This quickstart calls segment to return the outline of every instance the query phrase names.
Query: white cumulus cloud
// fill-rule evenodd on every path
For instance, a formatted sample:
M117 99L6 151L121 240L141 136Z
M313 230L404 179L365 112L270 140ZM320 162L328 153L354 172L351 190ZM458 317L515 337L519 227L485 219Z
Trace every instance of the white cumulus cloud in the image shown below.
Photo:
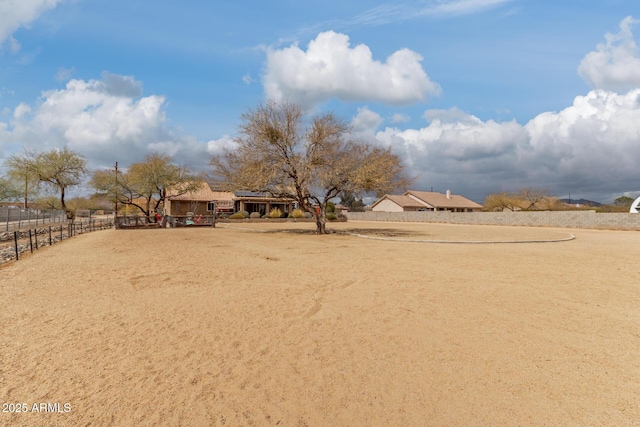
M234 138L228 135L224 135L224 136L218 139L211 140L207 142L207 152L211 155L220 154L226 149L233 149L237 147L237 143L235 142Z
M19 43L10 37L18 28L27 26L36 19L44 12L53 8L66 0L2 0L0 3L0 45L10 39L12 50L19 49Z
M572 105L557 113L551 112L542 113L524 125L511 121L507 122L483 121L458 109L446 110L432 110L424 115L432 120L428 126L418 129L406 129L388 128L374 135L380 143L390 146L403 157L411 175L419 177L415 187L427 189L433 186L440 191L449 187L457 193L466 195L481 202L488 192L514 189L528 186L543 187L558 195L569 193L589 195L605 202L613 200L613 196L640 190L638 178L640 127L640 88L624 94L595 89L584 96L576 97Z
M403 49L396 51L383 62L375 60L369 47L363 44L351 47L348 35L328 31L321 33L309 43L306 52L295 44L282 49L268 49L267 54L266 70L263 77L266 96L271 99L280 100L285 99L305 105L313 105L334 98L346 101L380 102L398 105L408 104L425 100L428 95L436 95L440 93L440 85L431 81L421 65L422 57L414 51Z
M358 113L356 117L352 120L351 124L352 131L357 133L364 132L373 132L381 125L383 121L382 117L378 114L370 110L366 107L358 108Z
M391 119L393 123L405 123L411 120L410 116L407 115L402 113L394 113Z
M589 53L584 57L579 66L578 71L581 77L593 88L617 91L625 91L640 87L640 55L632 31L632 26L640 22L630 16L622 20L620 24L620 32L616 34L605 34L606 42L598 45L596 50Z
M34 105L22 103L15 109L9 123L0 123L5 130L0 139L0 144L18 140L25 147L43 150L66 146L88 158L91 167L102 167L118 161L123 165L140 160L150 152L161 152L175 157L176 161L202 167L208 163L207 145L178 133L166 126L164 109L165 97L157 95L142 96L142 84L132 77L112 74L104 72L100 80L70 80L64 89L45 91Z

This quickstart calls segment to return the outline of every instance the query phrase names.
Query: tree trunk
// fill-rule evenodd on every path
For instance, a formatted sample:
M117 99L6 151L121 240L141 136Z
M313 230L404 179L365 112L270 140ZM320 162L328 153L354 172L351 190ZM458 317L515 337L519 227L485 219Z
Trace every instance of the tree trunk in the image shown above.
M60 199L62 208L63 209L66 215L67 219L69 223L73 223L74 218L72 212L68 209L67 209L65 201L65 187L60 185L61 197Z
M324 207L321 203L319 211L314 210L314 215L316 222L317 229L316 230L316 234L327 234L326 227L326 203Z
M25 177L25 184L24 203L24 208L25 210L28 209L28 179L29 178Z
M151 211L150 207L151 203L151 198L147 198L146 201L146 211L143 211L143 212L146 216L146 221L148 224L152 222L151 219Z

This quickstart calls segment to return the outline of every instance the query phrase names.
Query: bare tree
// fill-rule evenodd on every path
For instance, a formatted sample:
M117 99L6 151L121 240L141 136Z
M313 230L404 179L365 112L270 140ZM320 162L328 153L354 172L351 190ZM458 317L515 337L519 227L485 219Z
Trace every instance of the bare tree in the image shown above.
M486 210L500 211L509 210L513 211L520 210L553 210L558 208L558 199L549 195L547 191L543 189L531 188L528 187L520 189L515 192L508 192L494 193L490 194L486 197L484 206Z
M279 103L271 101L243 114L236 149L228 149L212 158L212 178L216 187L232 191L241 190L268 192L274 196L294 199L302 209L314 215L318 234L326 234L326 206L329 201L344 191L356 193L373 192L380 194L408 185L408 181L403 175L403 168L399 158L388 149L373 147L365 143L348 139L348 126L332 114L325 114L312 117L308 129L303 129L304 115L300 106L292 103Z
M550 197L546 189L541 189L535 188L527 187L519 190L517 197L524 202L524 210L538 210L542 209L537 205L543 201Z
M154 153L147 156L143 162L132 164L126 172L116 175L115 170L95 171L89 184L100 194L120 204L132 206L140 210L147 218L151 217L152 212L165 202L169 190L173 196L183 194L197 189L202 183L203 178L194 174L186 167L173 164L169 156Z
M61 207L66 213L69 220L73 220L73 213L67 207L65 201L66 190L71 187L78 185L87 171L86 166L86 159L66 147L62 149L56 149L45 152L41 152L26 150L24 154L10 156L6 163L10 170L17 174L21 174L27 180L34 179L59 193Z
M495 193L487 195L485 199L484 206L485 210L496 211L502 211L506 210L515 211L521 209L521 200L513 194L505 192Z

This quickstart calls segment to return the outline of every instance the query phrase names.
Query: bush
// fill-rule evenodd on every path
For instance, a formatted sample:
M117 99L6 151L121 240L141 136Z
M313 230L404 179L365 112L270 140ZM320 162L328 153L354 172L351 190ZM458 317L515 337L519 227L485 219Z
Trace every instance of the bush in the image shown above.
M308 219L313 218L313 214L309 212L304 212L303 216Z
M244 210L237 212L240 213L245 218L249 218L249 216L250 216L248 212Z
M332 202L328 202L326 208L326 212L329 213L335 213L335 204Z
M242 213L238 212L236 213L234 213L229 216L229 219L244 219L246 218Z
M331 221L335 221L337 220L337 216L333 213L328 213L326 216L327 220Z
M249 218L253 219L257 219L261 218L261 216L259 212L252 212L249 216Z
M291 214L291 217L294 218L303 218L304 216L304 212L300 209L294 209Z
M274 208L270 210L269 217L274 218L280 218L282 215L282 211L278 208Z

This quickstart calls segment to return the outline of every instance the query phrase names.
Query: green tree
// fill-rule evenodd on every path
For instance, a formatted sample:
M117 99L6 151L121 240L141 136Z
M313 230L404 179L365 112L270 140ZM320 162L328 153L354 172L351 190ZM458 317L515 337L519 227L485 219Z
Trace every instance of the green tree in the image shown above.
M626 196L621 196L617 198L616 198L613 205L628 208L630 208L634 201L634 199L630 197Z
M40 152L27 150L22 154L17 154L10 156L6 163L11 173L13 173L24 178L26 182L31 180L35 180L42 184L59 193L61 207L66 213L69 220L73 220L73 213L67 207L65 201L66 191L70 188L79 184L84 176L87 172L85 159L77 153L66 147L62 149L55 149L44 152Z
M326 208L326 212L329 213L335 213L335 204L332 202L328 202Z
M36 199L31 202L31 206L35 207L37 209L44 209L61 210L62 208L60 201L60 199L55 196L43 196L45 197L40 197ZM70 209L74 209L73 204L66 203Z
M342 191L339 196L342 204L347 207L350 211L355 212L360 212L364 211L364 207L365 205L362 198L358 197L355 193L347 191Z
M304 115L300 106L292 103L279 103L271 101L243 114L236 149L228 149L212 158L212 178L217 187L232 190L242 190L267 192L277 197L284 197L296 200L301 208L314 214L318 234L326 234L326 208L329 201L344 191L385 193L407 185L400 159L388 149L374 147L366 143L348 139L348 126L332 114L325 114L312 117L308 128L303 130Z
M16 187L13 182L9 179L4 178L0 177L0 202L10 201L14 201L19 199L21 195L20 191Z
M26 150L24 154L12 156L4 162L8 170L6 178L5 178L7 187L5 187L12 195L11 199L23 199L23 206L25 209L29 207L29 201L37 199L40 195L40 183L37 177L23 160L35 154Z
M99 171L94 172L90 184L99 194L118 204L137 208L149 219L153 211L163 204L169 192L173 195L179 195L198 189L202 182L202 177L194 174L186 167L173 164L170 156L154 153L147 156L143 162L135 163L130 166L126 172L116 174L115 170Z

